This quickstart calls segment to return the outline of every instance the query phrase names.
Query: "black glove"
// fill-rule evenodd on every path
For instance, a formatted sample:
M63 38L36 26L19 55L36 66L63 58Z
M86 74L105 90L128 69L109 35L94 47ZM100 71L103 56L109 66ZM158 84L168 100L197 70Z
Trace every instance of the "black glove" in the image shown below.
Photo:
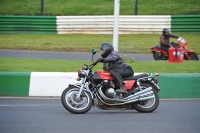
M103 58L99 58L95 61L98 62L104 62L104 59Z
M105 60L102 58L98 58L96 61L91 64L91 65L95 65L99 62L103 62Z

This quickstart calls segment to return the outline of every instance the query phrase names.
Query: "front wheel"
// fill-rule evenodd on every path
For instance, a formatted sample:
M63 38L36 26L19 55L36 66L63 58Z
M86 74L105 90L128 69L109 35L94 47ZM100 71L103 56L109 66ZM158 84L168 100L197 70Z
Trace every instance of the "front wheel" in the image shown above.
M77 98L77 96L79 92L80 89L78 87L72 86L70 86L64 90L62 94L61 99L62 104L66 110L67 110L72 113L77 114L82 114L87 112L91 109L92 105L92 98L89 92L83 91L83 94L81 94L80 98Z
M190 60L199 60L199 59L196 53L195 52L191 52L190 54L189 52Z
M148 113L152 112L158 107L159 103L159 98L157 93L155 89L152 89L154 98L151 99L146 101L141 101L133 104L133 108L139 112L144 113ZM151 86L148 84L143 84L143 86L146 88Z

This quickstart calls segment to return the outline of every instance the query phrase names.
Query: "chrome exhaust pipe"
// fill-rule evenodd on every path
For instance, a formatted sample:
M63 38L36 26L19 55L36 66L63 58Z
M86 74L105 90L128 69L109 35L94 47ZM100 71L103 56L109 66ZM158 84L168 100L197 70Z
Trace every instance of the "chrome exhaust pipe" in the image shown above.
M155 95L147 97L143 98L135 99L125 102L121 103L114 103L116 104L107 103L100 98L99 95L96 95L99 100L106 105L111 105L109 106L118 105L122 105L130 103L132 103L140 101L144 101L152 99L156 96L153 96Z
M133 99L133 98L138 96L144 93L146 93L152 90L152 87L150 87L146 88L146 89L136 93L133 95L127 96L129 97L124 98L124 100L128 100Z
M144 101L155 98L154 93L153 95L152 87L150 87L146 88L146 89L134 94L135 95L132 95L123 99L109 98L104 95L100 87L99 91L99 95L97 94L98 99L102 102L107 105L121 105L129 103L132 103L140 101ZM105 101L115 102L119 102L117 103L112 103L114 104L108 103Z
M155 98L154 94L153 96L150 96L141 98L139 97L128 101L123 104L138 102L139 101L144 101L149 100Z
M153 96L146 97L138 99L140 100L138 101L144 101L149 100L155 98L154 94Z

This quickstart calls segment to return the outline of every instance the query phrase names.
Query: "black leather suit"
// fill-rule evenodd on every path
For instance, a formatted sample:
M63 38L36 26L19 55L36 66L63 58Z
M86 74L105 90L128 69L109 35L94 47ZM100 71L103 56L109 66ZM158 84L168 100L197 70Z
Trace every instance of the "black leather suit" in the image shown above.
M110 71L111 75L112 78L117 82L119 86L123 85L123 83L122 79L125 78L129 77L134 75L134 71L132 69L129 65L125 63L118 53L119 52L113 51L107 56L109 57L104 58L103 63L104 63L103 65L103 69L109 71Z

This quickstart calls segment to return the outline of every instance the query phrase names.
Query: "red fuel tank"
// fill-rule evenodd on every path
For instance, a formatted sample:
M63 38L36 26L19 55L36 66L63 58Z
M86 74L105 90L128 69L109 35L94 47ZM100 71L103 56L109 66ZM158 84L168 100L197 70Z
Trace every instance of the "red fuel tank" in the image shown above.
M103 70L98 70L96 71L101 78L101 79L106 80L112 80L114 79L110 76L110 72Z

